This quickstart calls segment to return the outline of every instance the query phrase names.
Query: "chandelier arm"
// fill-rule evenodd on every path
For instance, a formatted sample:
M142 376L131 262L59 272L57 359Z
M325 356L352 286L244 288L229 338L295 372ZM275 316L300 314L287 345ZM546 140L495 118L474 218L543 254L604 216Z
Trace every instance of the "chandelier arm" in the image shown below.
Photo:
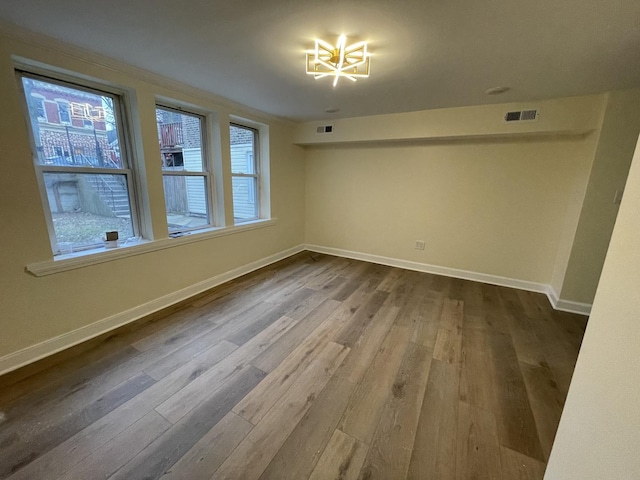
M307 66L306 73L314 76L314 79L319 79L327 77L334 77L333 85L334 87L338 84L340 77L345 77L351 81L355 82L357 78L365 78L369 76L370 62L370 58L371 54L367 52L367 43L363 41L350 45L346 45L346 36L341 34L335 47L326 41L319 39L315 39L315 49L306 51L306 58Z

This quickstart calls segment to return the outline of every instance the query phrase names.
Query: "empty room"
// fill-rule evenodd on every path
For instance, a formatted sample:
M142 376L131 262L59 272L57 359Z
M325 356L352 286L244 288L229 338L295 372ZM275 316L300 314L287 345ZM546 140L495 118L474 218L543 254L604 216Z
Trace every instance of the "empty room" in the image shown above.
M640 2L627 1L470 2L348 0L319 3L283 1L193 2L139 0L104 2L5 0L0 3L0 139L4 172L0 177L0 480L309 479L640 480L640 288Z

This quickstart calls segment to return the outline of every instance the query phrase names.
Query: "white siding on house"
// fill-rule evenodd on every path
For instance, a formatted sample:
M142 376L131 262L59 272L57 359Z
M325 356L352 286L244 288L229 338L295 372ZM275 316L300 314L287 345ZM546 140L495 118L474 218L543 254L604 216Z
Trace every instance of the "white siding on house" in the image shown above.
M234 217L242 219L251 219L257 217L256 206L256 193L247 187L252 183L250 178L243 179L235 178L233 184ZM253 143L244 143L240 144L231 144L231 160L232 172L236 173L239 172L243 173L248 172L254 173L251 168L253 149Z
M231 152L231 157L232 173L252 173L251 169L249 153L250 155L253 151L253 143L244 143L242 144L233 144L230 146Z
M207 202L205 190L203 183L204 179L201 177L186 177L186 182L188 209L190 214L198 214L207 215ZM202 171L202 152L201 148L184 148L183 153L184 169L187 171Z

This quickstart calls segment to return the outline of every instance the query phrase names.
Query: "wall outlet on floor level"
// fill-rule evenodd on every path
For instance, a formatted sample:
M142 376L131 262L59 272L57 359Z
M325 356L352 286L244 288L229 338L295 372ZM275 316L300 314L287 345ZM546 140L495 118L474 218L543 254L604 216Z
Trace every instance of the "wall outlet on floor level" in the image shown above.
M415 246L414 248L418 250L424 250L425 248L425 241L421 240L416 240L415 242Z

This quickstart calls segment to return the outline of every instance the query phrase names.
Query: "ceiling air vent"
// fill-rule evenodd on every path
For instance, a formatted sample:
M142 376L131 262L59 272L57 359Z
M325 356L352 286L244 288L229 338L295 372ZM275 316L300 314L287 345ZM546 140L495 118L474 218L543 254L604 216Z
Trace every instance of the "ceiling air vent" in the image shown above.
M537 120L538 116L538 110L534 109L529 110L515 111L507 112L504 117L505 122L508 122L533 121Z
M324 125L322 126L317 126L316 131L316 133L321 134L333 133L333 125Z

